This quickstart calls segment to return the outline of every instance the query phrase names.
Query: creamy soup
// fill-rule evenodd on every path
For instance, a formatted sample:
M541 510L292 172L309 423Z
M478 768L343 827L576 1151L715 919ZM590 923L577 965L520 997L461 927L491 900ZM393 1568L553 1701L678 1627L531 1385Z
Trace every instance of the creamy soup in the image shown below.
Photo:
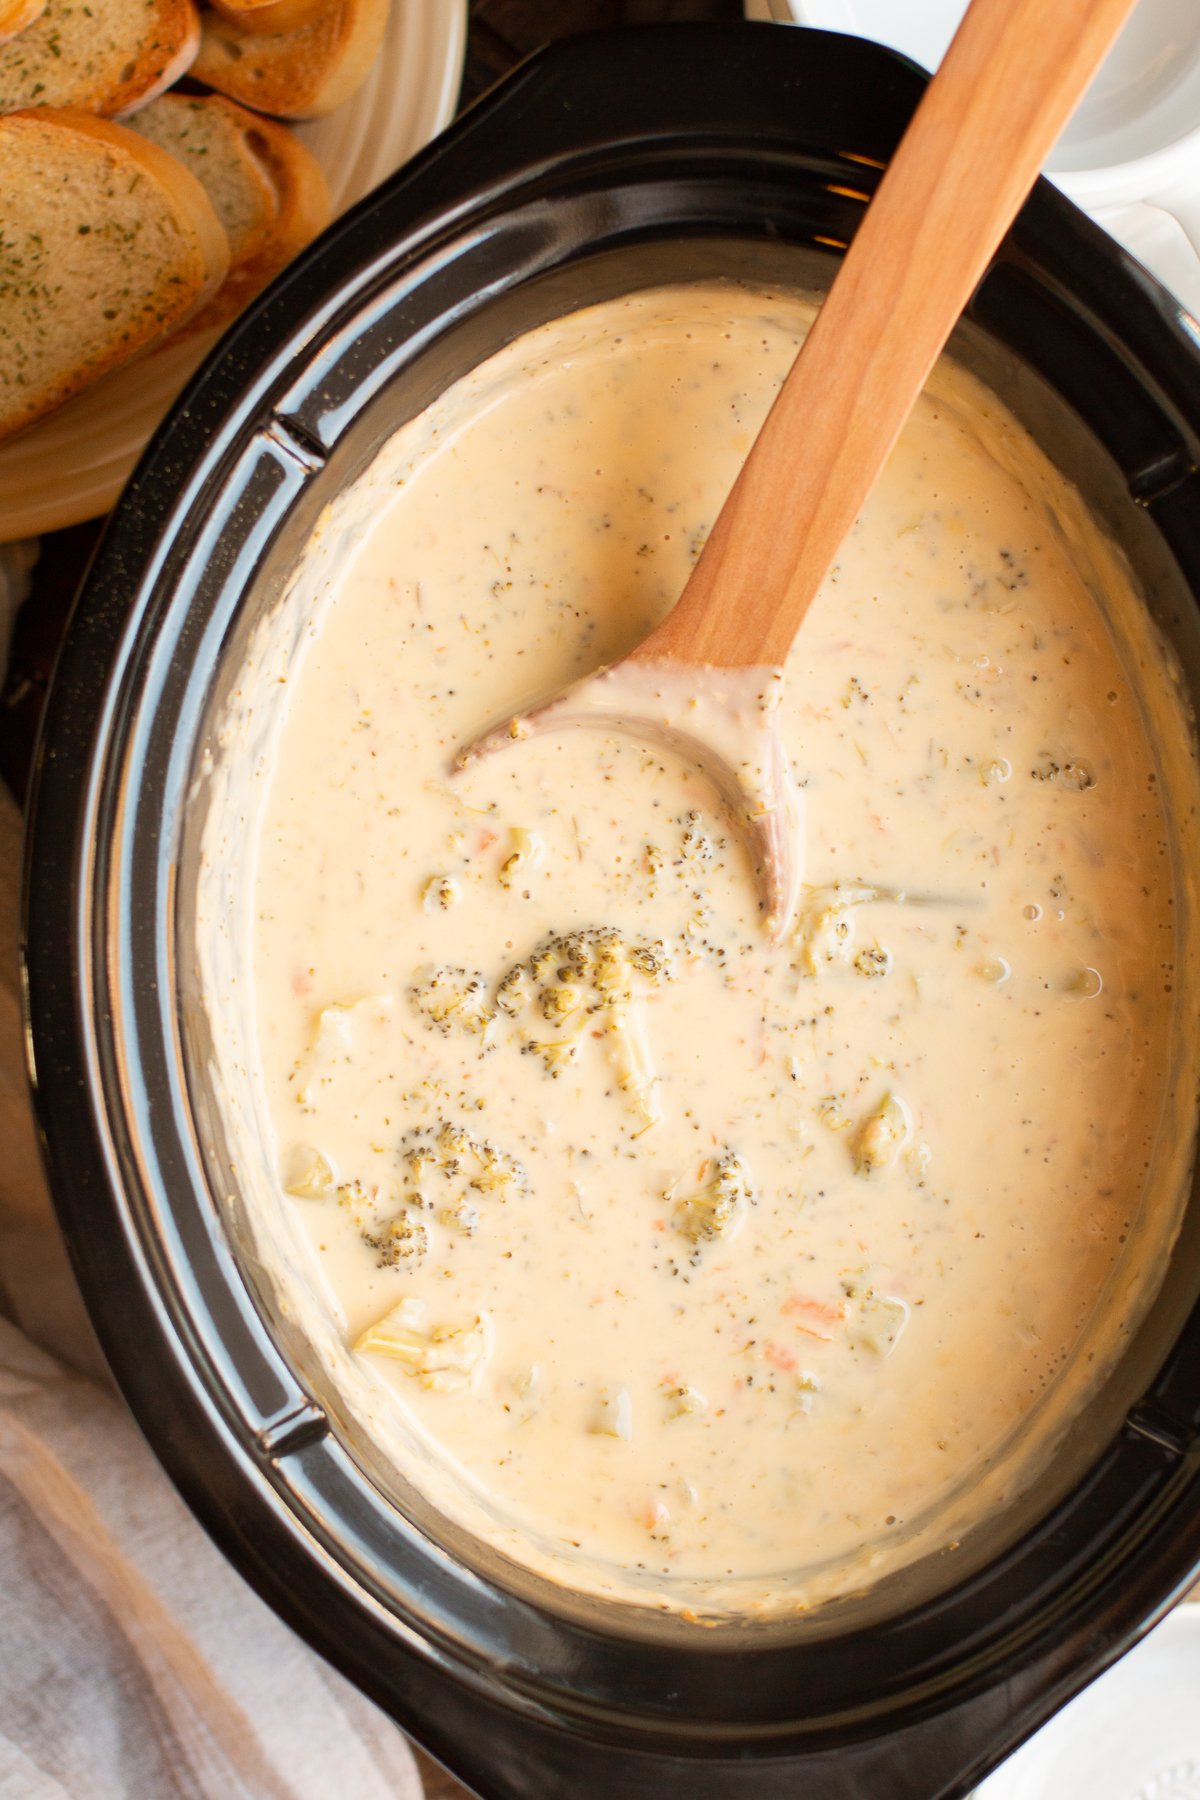
M965 372L941 367L826 581L785 670L782 726L803 808L804 879L793 929L773 944L739 824L690 760L599 726L541 734L452 775L454 753L493 720L619 657L672 605L812 314L805 301L722 286L641 293L550 324L502 352L399 433L324 520L308 553L301 648L258 678L288 685L238 856L253 904L253 1069L277 1199L304 1250L309 1295L344 1340L343 1377L375 1387L374 1429L399 1445L415 1478L511 1553L566 1580L690 1606L725 1594L759 1610L852 1588L951 1540L1027 1483L1117 1347L1172 1236L1186 1145L1162 1128L1175 1040L1176 894L1158 743L1185 744L1187 725L1124 568L1011 417ZM1123 1247L1142 1230L1138 1268Z

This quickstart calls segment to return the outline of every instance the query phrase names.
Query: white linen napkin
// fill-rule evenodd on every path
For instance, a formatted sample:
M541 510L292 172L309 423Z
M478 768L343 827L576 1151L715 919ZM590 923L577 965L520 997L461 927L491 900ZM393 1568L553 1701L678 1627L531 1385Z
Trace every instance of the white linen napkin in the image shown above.
M302 1644L248 1589L187 1513L119 1402L87 1379L73 1375L0 1320L0 1796L5 1800L330 1800L415 1800L422 1790L411 1753L397 1727Z
M16 952L21 823L15 804L0 790L0 1347L0 1800L418 1800L423 1789L412 1754L398 1727L314 1654L254 1595L192 1519L116 1395L72 1277L43 1180L24 1076Z

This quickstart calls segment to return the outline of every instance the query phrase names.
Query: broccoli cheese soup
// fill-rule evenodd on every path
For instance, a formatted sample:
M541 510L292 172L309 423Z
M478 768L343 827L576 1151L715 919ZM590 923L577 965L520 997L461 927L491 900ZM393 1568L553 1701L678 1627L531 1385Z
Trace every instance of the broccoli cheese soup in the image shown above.
M246 1116L255 1117L287 1306L323 1318L331 1367L411 1478L495 1545L559 1580L680 1607L766 1611L853 1589L953 1540L1036 1478L1063 1427L1114 1358L1167 1255L1190 1149L1173 1096L1195 1091L1175 1005L1185 899L1171 846L1193 810L1187 720L1123 563L1011 416L962 369L941 365L823 586L785 669L782 726L804 812L804 880L792 929L772 943L740 828L694 763L601 726L540 735L453 775L455 752L498 717L614 660L641 638L677 596L813 311L787 295L702 286L634 295L549 324L501 352L404 428L325 516L231 706L223 749L243 797L209 818L212 919L236 887L247 924L207 971L213 1015L242 1010ZM1163 794L1166 769L1178 769L1170 827Z

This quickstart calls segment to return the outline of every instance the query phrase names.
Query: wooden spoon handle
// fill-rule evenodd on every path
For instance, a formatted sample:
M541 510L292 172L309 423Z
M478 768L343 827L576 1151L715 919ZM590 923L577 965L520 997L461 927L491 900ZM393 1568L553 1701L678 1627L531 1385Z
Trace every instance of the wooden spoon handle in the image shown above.
M819 585L872 486L939 353L1052 145L1131 8L1134 0L974 0L867 211L820 313L723 508L679 603L633 655L729 667L782 664Z

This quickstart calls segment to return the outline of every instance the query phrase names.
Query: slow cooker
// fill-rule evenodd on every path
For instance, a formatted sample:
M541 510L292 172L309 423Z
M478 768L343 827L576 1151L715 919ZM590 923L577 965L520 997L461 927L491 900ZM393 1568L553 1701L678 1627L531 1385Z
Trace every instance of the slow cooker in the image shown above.
M321 510L400 423L507 340L574 307L647 285L716 277L825 286L923 89L918 69L879 47L816 32L676 25L576 39L534 58L300 259L230 332L155 436L106 531L74 614L43 722L31 803L23 931L32 1075L58 1212L97 1332L141 1427L193 1509L242 1572L302 1635L482 1795L760 1800L764 1796L958 1796L1163 1613L1200 1567L1200 1202L1194 1195L1152 1308L1037 1487L955 1553L930 1558L866 1594L772 1626L710 1629L554 1588L465 1537L386 1468L344 1415L295 1323L276 1305L226 1150L195 1018L195 806L214 725L258 619L279 595ZM1027 424L1130 556L1152 610L1200 692L1200 330L1131 259L1042 182L995 259L952 346Z

